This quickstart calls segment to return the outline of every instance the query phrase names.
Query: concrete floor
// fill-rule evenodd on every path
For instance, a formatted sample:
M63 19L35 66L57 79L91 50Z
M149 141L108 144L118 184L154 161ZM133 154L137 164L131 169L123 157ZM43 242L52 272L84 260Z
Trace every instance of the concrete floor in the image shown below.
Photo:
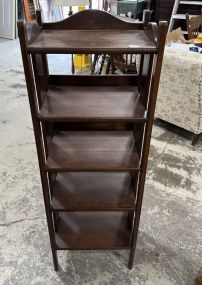
M44 210L37 158L26 88L18 41L0 41L0 182L0 285L60 284L77 285L91 284L96 285L129 285L192 285L194 278L202 264L202 170L202 137L194 148L190 144L190 134L173 126L158 121L154 124L151 146L141 221L134 266L130 272L127 268L128 251L75 251L59 252L60 270L57 274L53 268Z

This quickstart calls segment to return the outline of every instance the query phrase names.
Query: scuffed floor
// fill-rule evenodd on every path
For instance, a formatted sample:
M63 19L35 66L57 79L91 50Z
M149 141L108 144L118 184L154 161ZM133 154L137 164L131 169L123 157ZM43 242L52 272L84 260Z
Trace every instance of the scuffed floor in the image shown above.
M190 137L186 132L158 121L154 124L144 200L137 248L133 270L129 271L127 267L128 251L93 251L59 252L60 270L57 274L53 268L44 210L37 158L29 107L18 41L2 41L0 45L0 185L0 285L62 284L73 285L103 285L107 284L118 285L126 285L130 284L139 285L192 285L195 277L202 264L202 214L202 137L196 147L190 146Z

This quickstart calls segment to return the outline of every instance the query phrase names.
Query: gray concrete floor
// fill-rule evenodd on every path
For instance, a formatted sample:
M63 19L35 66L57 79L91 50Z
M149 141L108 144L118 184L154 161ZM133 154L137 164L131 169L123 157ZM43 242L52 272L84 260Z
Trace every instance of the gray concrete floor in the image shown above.
M0 41L0 182L0 285L61 284L85 284L102 285L106 284L123 285L129 284L140 285L191 285L199 269L202 265L202 174L202 137L194 148L190 144L191 135L187 132L156 120L153 130L140 228L134 265L131 271L127 270L128 251L70 251L59 253L60 270L57 274L53 268L44 210L38 164L25 82L18 41Z

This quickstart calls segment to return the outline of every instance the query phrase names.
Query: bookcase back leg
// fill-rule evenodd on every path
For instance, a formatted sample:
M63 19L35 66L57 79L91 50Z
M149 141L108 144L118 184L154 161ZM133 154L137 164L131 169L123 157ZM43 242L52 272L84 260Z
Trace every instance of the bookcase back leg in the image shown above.
M139 80L138 83L138 88L140 95L142 99L143 105L144 103L145 108L147 107L149 90L150 86L152 72L153 64L153 58L154 58L153 54L144 54L146 55L141 55L140 68L139 74L140 74Z
M156 63L156 67L152 71L152 80L149 95L148 119L145 131L143 147L143 154L139 179L139 182L137 196L137 200L135 216L133 230L132 234L131 247L128 266L131 270L133 266L134 256L136 247L139 225L141 212L145 181L147 166L149 151L153 121L155 109L157 95L162 63L166 36L167 30L167 22L159 22L159 48L160 46L158 57L156 54L157 60L155 57Z
M133 190L134 196L134 207L136 207L136 202L137 192L137 188L139 176L139 173L133 172L130 173L131 178L131 182L134 192ZM128 212L128 216L127 217L129 230L132 231L133 227L133 223L134 219L135 210L132 210Z
M39 106L40 108L42 104L46 95L46 92L48 88L48 79L49 73L48 68L47 55L45 54L33 54L32 57L32 61L34 70L36 86L37 91L37 95Z
M135 141L135 145L136 147L140 158L142 154L142 152L143 138L145 126L145 124L134 124L133 127L133 134ZM135 199L134 198L135 204L135 208L136 210L137 200L137 187L139 179L139 173L136 173L132 172L130 173L134 191ZM133 228L133 223L135 215L135 210L133 211L129 211L128 216L128 221L129 229L132 230Z

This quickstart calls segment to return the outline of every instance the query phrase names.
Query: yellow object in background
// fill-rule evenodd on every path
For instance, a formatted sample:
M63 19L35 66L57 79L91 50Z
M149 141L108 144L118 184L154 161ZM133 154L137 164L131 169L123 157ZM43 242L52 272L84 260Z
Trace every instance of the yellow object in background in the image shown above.
M74 66L80 68L85 68L89 66L89 59L88 55L84 54L75 54L74 59Z
M202 33L200 33L197 37L198 39L202 39Z
M84 6L78 6L78 12L85 10L87 8Z
M198 37L194 39L194 44L196 45L200 45L201 47L202 43L202 34L201 33L197 36Z
M82 54L75 54L74 59L74 66L78 68L85 68L89 66L89 59L88 55ZM87 8L84 6L78 6L78 12L85 10Z
M197 38L195 39L194 40L194 44L202 44L202 38Z

